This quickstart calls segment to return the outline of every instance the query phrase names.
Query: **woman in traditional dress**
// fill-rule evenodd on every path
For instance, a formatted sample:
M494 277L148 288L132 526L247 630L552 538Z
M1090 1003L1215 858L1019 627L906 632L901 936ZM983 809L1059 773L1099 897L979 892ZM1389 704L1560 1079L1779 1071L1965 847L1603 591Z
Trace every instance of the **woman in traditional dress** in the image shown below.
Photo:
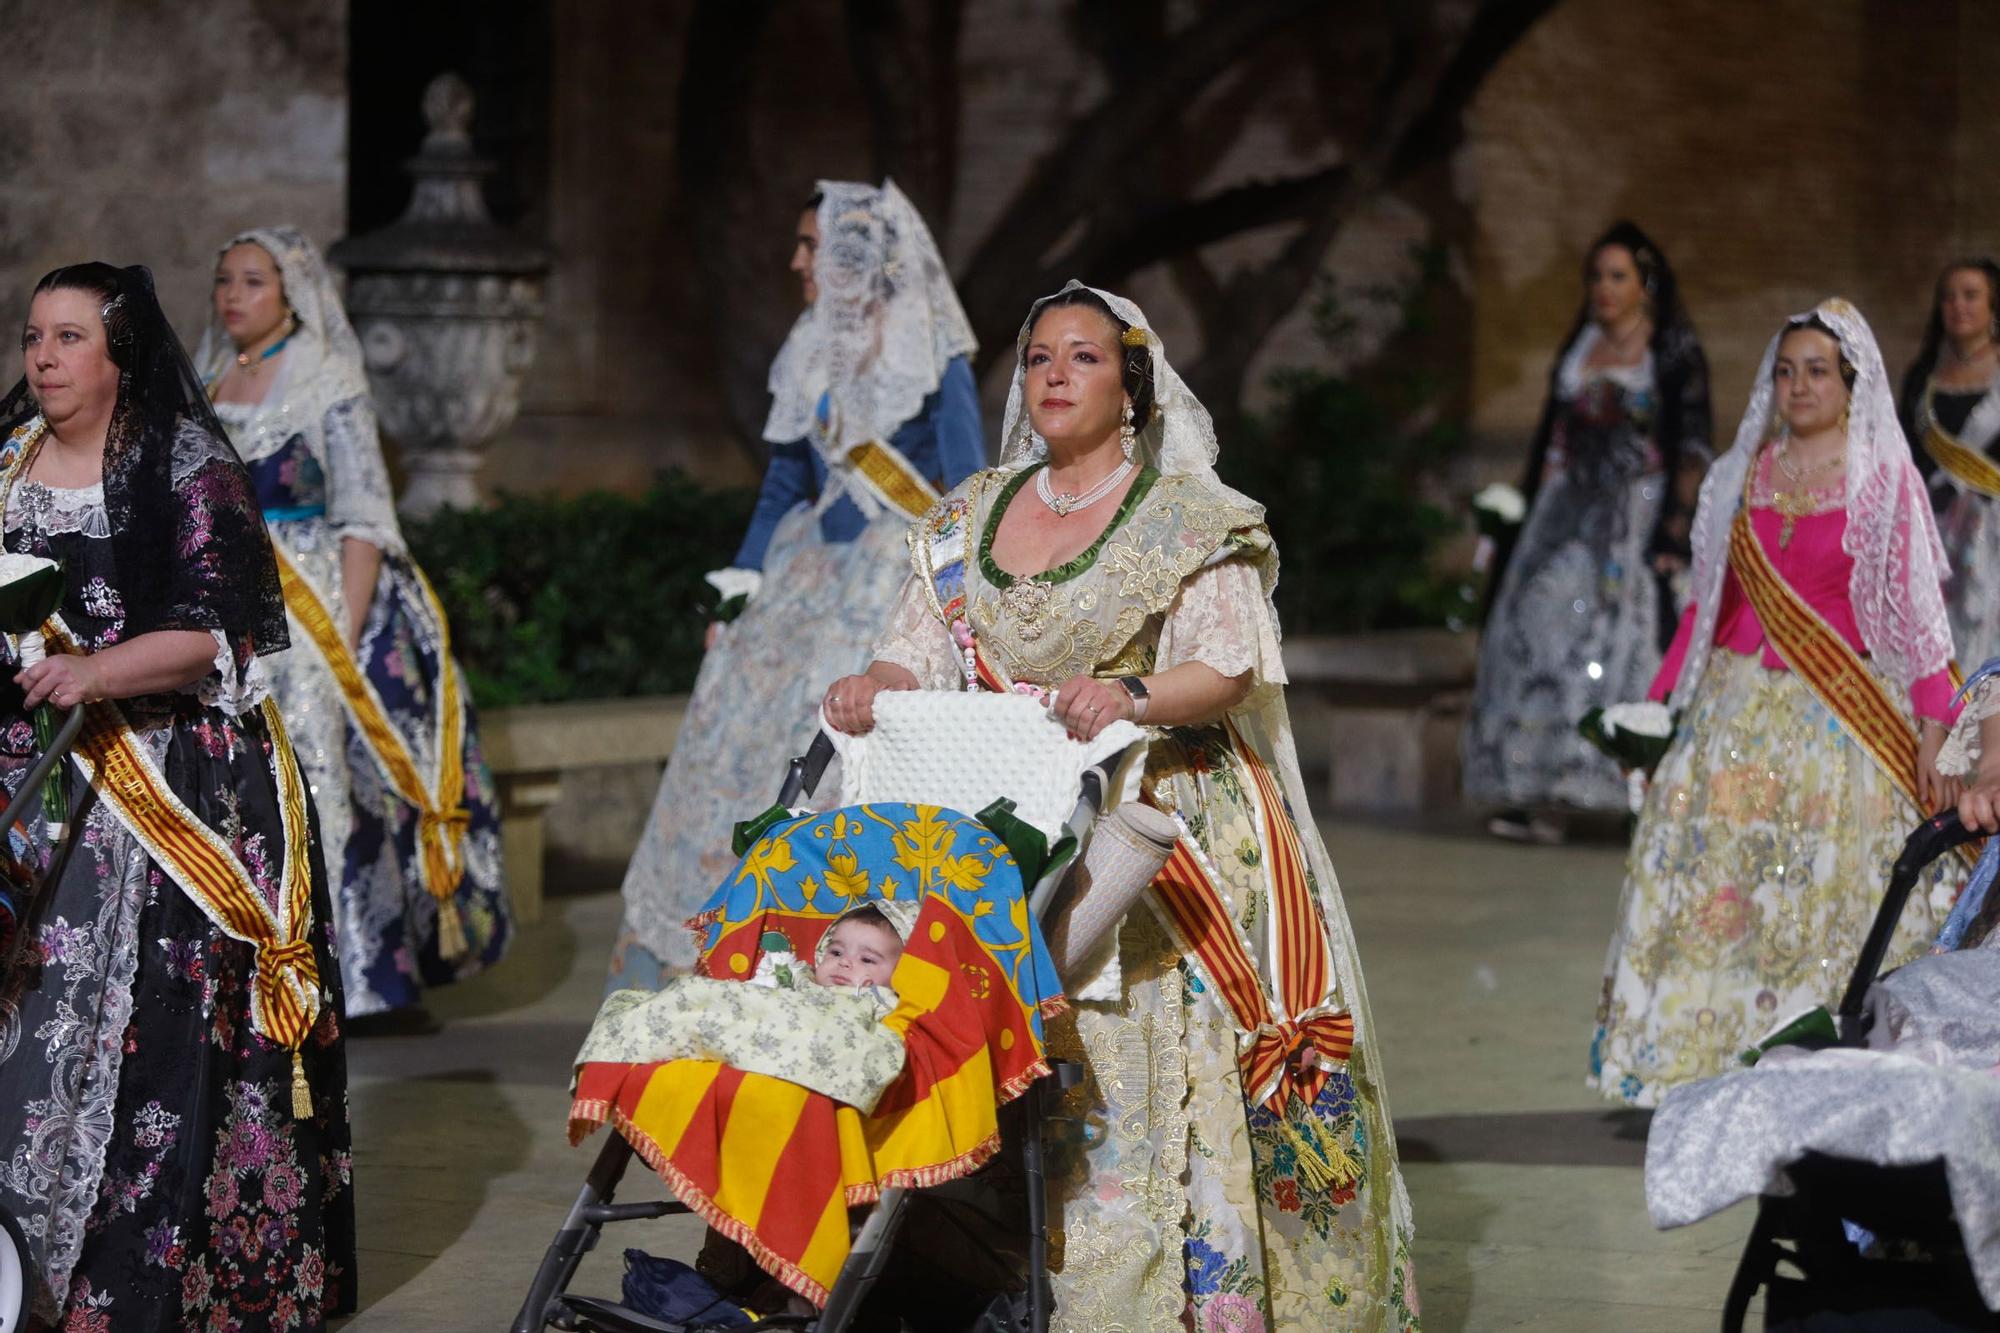
M1921 351L1902 383L1902 418L1920 470L1926 473L1940 512L1940 534L1952 571L1946 585L1946 605L1960 659L1968 667L2000 654L2000 461L2000 349L2000 265L1983 258L1956 263L1941 275Z
M1069 978L1075 1025L1052 1043L1091 1069L1069 1123L1091 1128L1069 1146L1060 1188L1063 1243L1056 1288L1061 1328L1395 1330L1417 1324L1411 1227L1355 945L1331 864L1308 810L1288 718L1272 591L1278 564L1261 506L1222 485L1212 467L1218 449L1209 415L1167 363L1158 337L1130 301L1074 283L1030 309L1007 411L1000 465L957 486L911 533L913 571L867 673L835 681L823 701L830 722L853 733L873 726L873 698L883 689L1011 689L1043 698L1072 731L1087 738L1117 717L1150 727L1145 798L1177 819L1183 835L1151 895L1153 910L1130 913L1120 927L1115 961L1097 978Z
M1699 486L1712 452L1706 363L1663 252L1633 224L1620 221L1591 246L1584 268L1585 300L1555 365L1523 488L1530 505L1511 553L1501 553L1496 594L1482 635L1474 700L1463 748L1465 792L1473 804L1498 810L1488 829L1514 840L1561 841L1564 810L1623 810L1627 786L1615 766L1578 733L1578 723L1590 709L1638 699L1656 672L1675 620L1673 579L1687 564L1689 526Z
M1957 784L1940 776L1935 762L1952 716L1951 635L1940 590L1945 563L1922 479L1912 462L1874 336L1858 310L1832 299L1788 322L1768 347L1733 447L1708 473L1693 531L1693 597L1650 695L1675 707L1680 721L1640 814L1601 997L1589 1081L1608 1097L1650 1107L1673 1085L1722 1072L1769 1027L1834 999L1868 930L1879 893L1906 835L1925 814L1957 799ZM1948 857L1933 868L1902 917L1890 962L1905 960L1930 941L1964 878L1964 863Z
M940 494L986 462L975 384L967 360L977 346L941 256L923 220L897 186L825 181L801 216L791 267L800 276L806 306L770 369L772 405L763 433L773 452L748 532L730 567L708 576L725 600L748 599L740 617L716 627L655 804L624 881L625 913L608 987L653 989L664 974L688 971L697 955L685 923L735 863L731 830L770 804L789 757L801 753L817 727L817 683L859 669L896 593L904 531Z
M513 934L502 876L496 788L480 749L472 705L450 650L445 612L403 544L359 346L321 256L302 232L278 226L240 233L218 251L211 322L197 354L217 410L251 475L279 563L293 647L269 660L270 678L315 795L327 864L332 874L349 1015L360 1016L419 1004L423 988L470 976L502 957Z
M7 553L62 562L66 587L43 660L12 675L21 688L0 716L0 775L14 798L36 751L31 715L39 703L88 712L75 764L67 765L68 837L55 839L39 817L13 843L40 886L28 896L20 945L0 981L0 1204L22 1224L39 1317L68 1330L316 1330L354 1304L354 1232L340 982L324 872L305 786L258 657L287 642L278 578L252 486L156 301L148 271L93 263L57 268L38 284L23 332L25 378L1 404L0 502Z

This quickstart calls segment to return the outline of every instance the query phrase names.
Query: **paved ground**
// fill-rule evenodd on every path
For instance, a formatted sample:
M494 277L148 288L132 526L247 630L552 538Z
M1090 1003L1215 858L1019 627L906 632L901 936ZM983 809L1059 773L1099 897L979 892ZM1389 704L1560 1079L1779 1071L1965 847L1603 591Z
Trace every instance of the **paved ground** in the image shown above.
M1426 1329L1644 1333L1712 1328L1749 1218L1746 1207L1682 1232L1656 1233L1646 1220L1642 1193L1643 1115L1607 1110L1581 1084L1599 972L1615 906L1623 852L1610 844L1556 849L1504 847L1469 831L1333 824L1325 826L1363 953L1419 1235L1418 1270ZM504 1329L586 1169L591 1149L571 1150L565 1136L567 1065L594 1010L619 902L614 894L553 898L548 919L526 932L508 962L485 979L435 995L432 1030L359 1036L349 1047L360 1211L363 1311L345 1327L353 1333ZM589 1259L577 1289L614 1293L624 1243L688 1256L694 1229L684 1222L636 1224ZM636 1189L657 1191L649 1176L634 1176Z

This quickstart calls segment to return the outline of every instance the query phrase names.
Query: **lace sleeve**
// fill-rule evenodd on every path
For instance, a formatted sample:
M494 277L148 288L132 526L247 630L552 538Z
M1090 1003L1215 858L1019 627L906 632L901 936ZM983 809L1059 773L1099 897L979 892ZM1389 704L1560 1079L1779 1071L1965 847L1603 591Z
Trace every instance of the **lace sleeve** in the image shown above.
M1196 572L1185 582L1165 615L1158 646L1157 669L1163 671L1190 661L1200 661L1227 678L1253 671L1256 685L1282 684L1287 680L1274 620L1257 570L1244 559L1229 559Z
M932 613L919 576L912 574L904 582L886 629L872 649L872 659L899 665L917 677L921 688L939 690L959 689L963 687L963 675L949 633Z
M258 706L269 692L267 676L261 659L235 645L220 631L210 630L216 646L212 672L206 676L183 687L180 692L194 695L203 705L219 707L232 716L239 716Z
M404 550L389 477L382 456L374 412L365 398L349 398L331 407L323 417L324 457L328 496L328 522L341 537L354 537L390 554L402 554Z

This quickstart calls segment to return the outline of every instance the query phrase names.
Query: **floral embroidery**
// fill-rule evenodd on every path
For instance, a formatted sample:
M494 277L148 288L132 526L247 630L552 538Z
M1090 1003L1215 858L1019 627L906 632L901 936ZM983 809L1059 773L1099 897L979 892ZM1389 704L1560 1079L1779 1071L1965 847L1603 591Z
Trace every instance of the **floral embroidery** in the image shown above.
M297 1211L303 1171L295 1155L294 1142L271 1105L279 1090L254 1083L238 1083L229 1090L230 1108L207 1183L208 1246L183 1278L183 1299L190 1314L208 1314L208 1328L231 1328L235 1315L252 1309L267 1308L270 1327L281 1330L300 1327L304 1313L291 1291L297 1269L312 1249L302 1246Z
M71 1290L67 1313L62 1326L63 1333L113 1333L111 1309L113 1298L109 1292L94 1292L88 1278L77 1280Z
M1346 1069L1332 1074L1311 1108L1301 1107L1296 1099L1289 1102L1282 1118L1260 1105L1250 1115L1250 1132L1260 1190L1282 1213L1295 1214L1320 1238L1330 1237L1341 1208L1356 1199L1358 1183L1367 1176L1366 1127L1357 1113L1357 1100L1351 1074ZM1313 1160L1302 1164L1301 1155L1310 1156Z
M118 591L109 585L103 577L97 576L85 582L79 591L84 607L89 614L100 619L110 621L124 619L124 607Z

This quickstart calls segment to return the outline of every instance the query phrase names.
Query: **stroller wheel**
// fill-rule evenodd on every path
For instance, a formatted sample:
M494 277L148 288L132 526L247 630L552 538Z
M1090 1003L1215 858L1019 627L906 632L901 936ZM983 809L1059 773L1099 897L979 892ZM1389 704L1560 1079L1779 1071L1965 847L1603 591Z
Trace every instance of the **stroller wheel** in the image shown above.
M29 1303L29 1252L25 1238L15 1218L4 1210L0 1210L0 1333L19 1333L25 1326Z

